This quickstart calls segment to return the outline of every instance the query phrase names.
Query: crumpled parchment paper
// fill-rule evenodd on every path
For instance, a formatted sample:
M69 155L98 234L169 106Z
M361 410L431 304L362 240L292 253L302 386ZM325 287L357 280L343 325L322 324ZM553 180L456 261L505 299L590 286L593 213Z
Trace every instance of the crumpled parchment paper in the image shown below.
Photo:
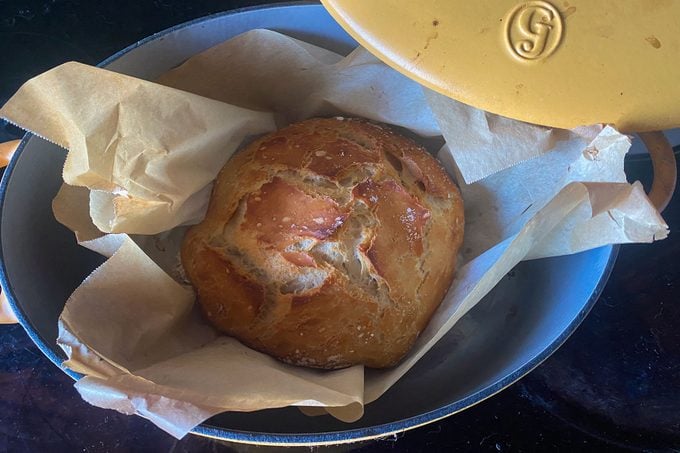
M358 48L346 58L268 30L253 30L203 52L162 76L158 84L75 63L64 64L27 82L0 111L1 116L69 150L64 172L65 184L53 202L56 218L75 232L80 244L109 257L69 298L60 319L59 343L69 356L66 366L85 375L75 385L85 400L95 405L145 417L178 438L209 417L224 411L246 411L287 406L319 408L344 421L356 420L363 414L363 406L379 397L521 260L573 253L607 244L656 241L667 236L667 227L638 184L627 184L622 162L631 140L610 127L590 126L568 131L535 126L484 112L428 91ZM215 332L197 314L193 291L185 283L176 255L185 226L200 221L206 209L212 181L231 154L252 137L307 117L333 115L360 116L405 128L424 137L444 136L446 142L437 155L459 183L466 206L466 237L461 252L463 258L454 283L412 351L398 366L385 370L365 370L360 366L334 371L320 371L286 365Z

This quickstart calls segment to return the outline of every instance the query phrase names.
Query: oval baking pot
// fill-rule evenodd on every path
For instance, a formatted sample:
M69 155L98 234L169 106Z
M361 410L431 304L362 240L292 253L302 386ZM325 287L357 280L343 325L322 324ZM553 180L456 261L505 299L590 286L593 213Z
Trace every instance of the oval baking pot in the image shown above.
M316 445L350 442L385 436L428 423L470 407L508 386L533 369L557 349L576 328L596 301L614 263L616 248L605 247L569 256L524 262L502 280L496 288L470 312L405 376L382 397L367 406L364 417L354 423L343 423L329 416L306 417L296 407L247 413L226 413L212 418L196 428L193 433L239 442L275 445ZM65 357L56 344L58 317L69 295L103 258L77 245L72 233L54 219L50 204L61 183L61 171L66 154L64 150L30 134L24 139L3 177L0 189L1 218L0 223L1 256L0 265L2 287L21 323L38 347L60 368ZM140 41L103 62L104 67L138 77L151 79L179 64L192 55L250 29L270 28L342 53L348 53L356 44L332 19L319 4L287 4L234 11L208 17L180 25ZM77 379L78 375L65 369L68 374Z

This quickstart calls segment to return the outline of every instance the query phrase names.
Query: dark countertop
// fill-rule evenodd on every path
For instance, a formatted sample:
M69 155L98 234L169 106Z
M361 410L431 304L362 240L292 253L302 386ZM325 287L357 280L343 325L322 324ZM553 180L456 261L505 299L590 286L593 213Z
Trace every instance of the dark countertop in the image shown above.
M521 381L493 397L457 415L389 439L333 450L361 449L365 451L590 451L645 450L680 451L680 268L675 257L680 256L680 201L676 198L663 215L671 226L670 238L653 245L623 245L611 278L598 302L577 332L550 358ZM82 401L73 387L73 381L45 358L19 326L0 326L0 451L226 451L257 450L193 436L177 441L145 420L90 406ZM269 1L180 0L147 0L110 2L65 0L0 0L0 104L4 103L23 81L64 61L73 60L94 64L129 44L167 27L208 14ZM628 178L650 181L651 165L645 156L627 161ZM0 122L0 142L18 135L18 130Z

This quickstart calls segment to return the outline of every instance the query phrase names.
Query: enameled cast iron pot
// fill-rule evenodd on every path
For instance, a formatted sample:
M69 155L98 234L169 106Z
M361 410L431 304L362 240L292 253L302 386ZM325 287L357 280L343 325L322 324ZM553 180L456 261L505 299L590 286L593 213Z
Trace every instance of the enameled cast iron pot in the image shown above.
M521 263L398 383L377 401L367 406L364 418L349 425L329 417L306 417L295 408L260 411L252 413L227 413L214 417L195 429L194 433L233 441L263 444L310 445L349 442L384 436L428 423L472 406L508 386L536 367L560 346L581 322L596 300L614 263L617 248L609 246L569 256ZM66 154L64 150L28 133L4 175L0 188L1 217L0 222L0 280L13 309L32 340L60 368L65 356L56 344L58 317L68 296L91 271L103 261L101 257L77 245L73 234L54 219L50 204L62 181L61 171ZM207 17L169 29L135 44L104 61L101 67L151 80L196 53L253 28L269 28L344 54L357 45L331 18L319 4L288 4L239 10ZM63 369L76 380L79 375Z

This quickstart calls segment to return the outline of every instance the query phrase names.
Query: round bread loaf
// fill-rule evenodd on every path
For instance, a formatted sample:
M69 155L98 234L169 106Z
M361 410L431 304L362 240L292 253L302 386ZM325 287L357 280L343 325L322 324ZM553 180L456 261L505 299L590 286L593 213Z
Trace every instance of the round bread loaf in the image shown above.
M197 292L201 308L213 326L249 346L294 365L331 369L360 364L376 368L393 366L407 353L450 287L454 273L457 253L463 239L463 206L459 191L438 162L420 146L386 127L358 119L333 118L302 121L263 137L234 155L218 175L205 220L188 231L182 247L182 263Z

